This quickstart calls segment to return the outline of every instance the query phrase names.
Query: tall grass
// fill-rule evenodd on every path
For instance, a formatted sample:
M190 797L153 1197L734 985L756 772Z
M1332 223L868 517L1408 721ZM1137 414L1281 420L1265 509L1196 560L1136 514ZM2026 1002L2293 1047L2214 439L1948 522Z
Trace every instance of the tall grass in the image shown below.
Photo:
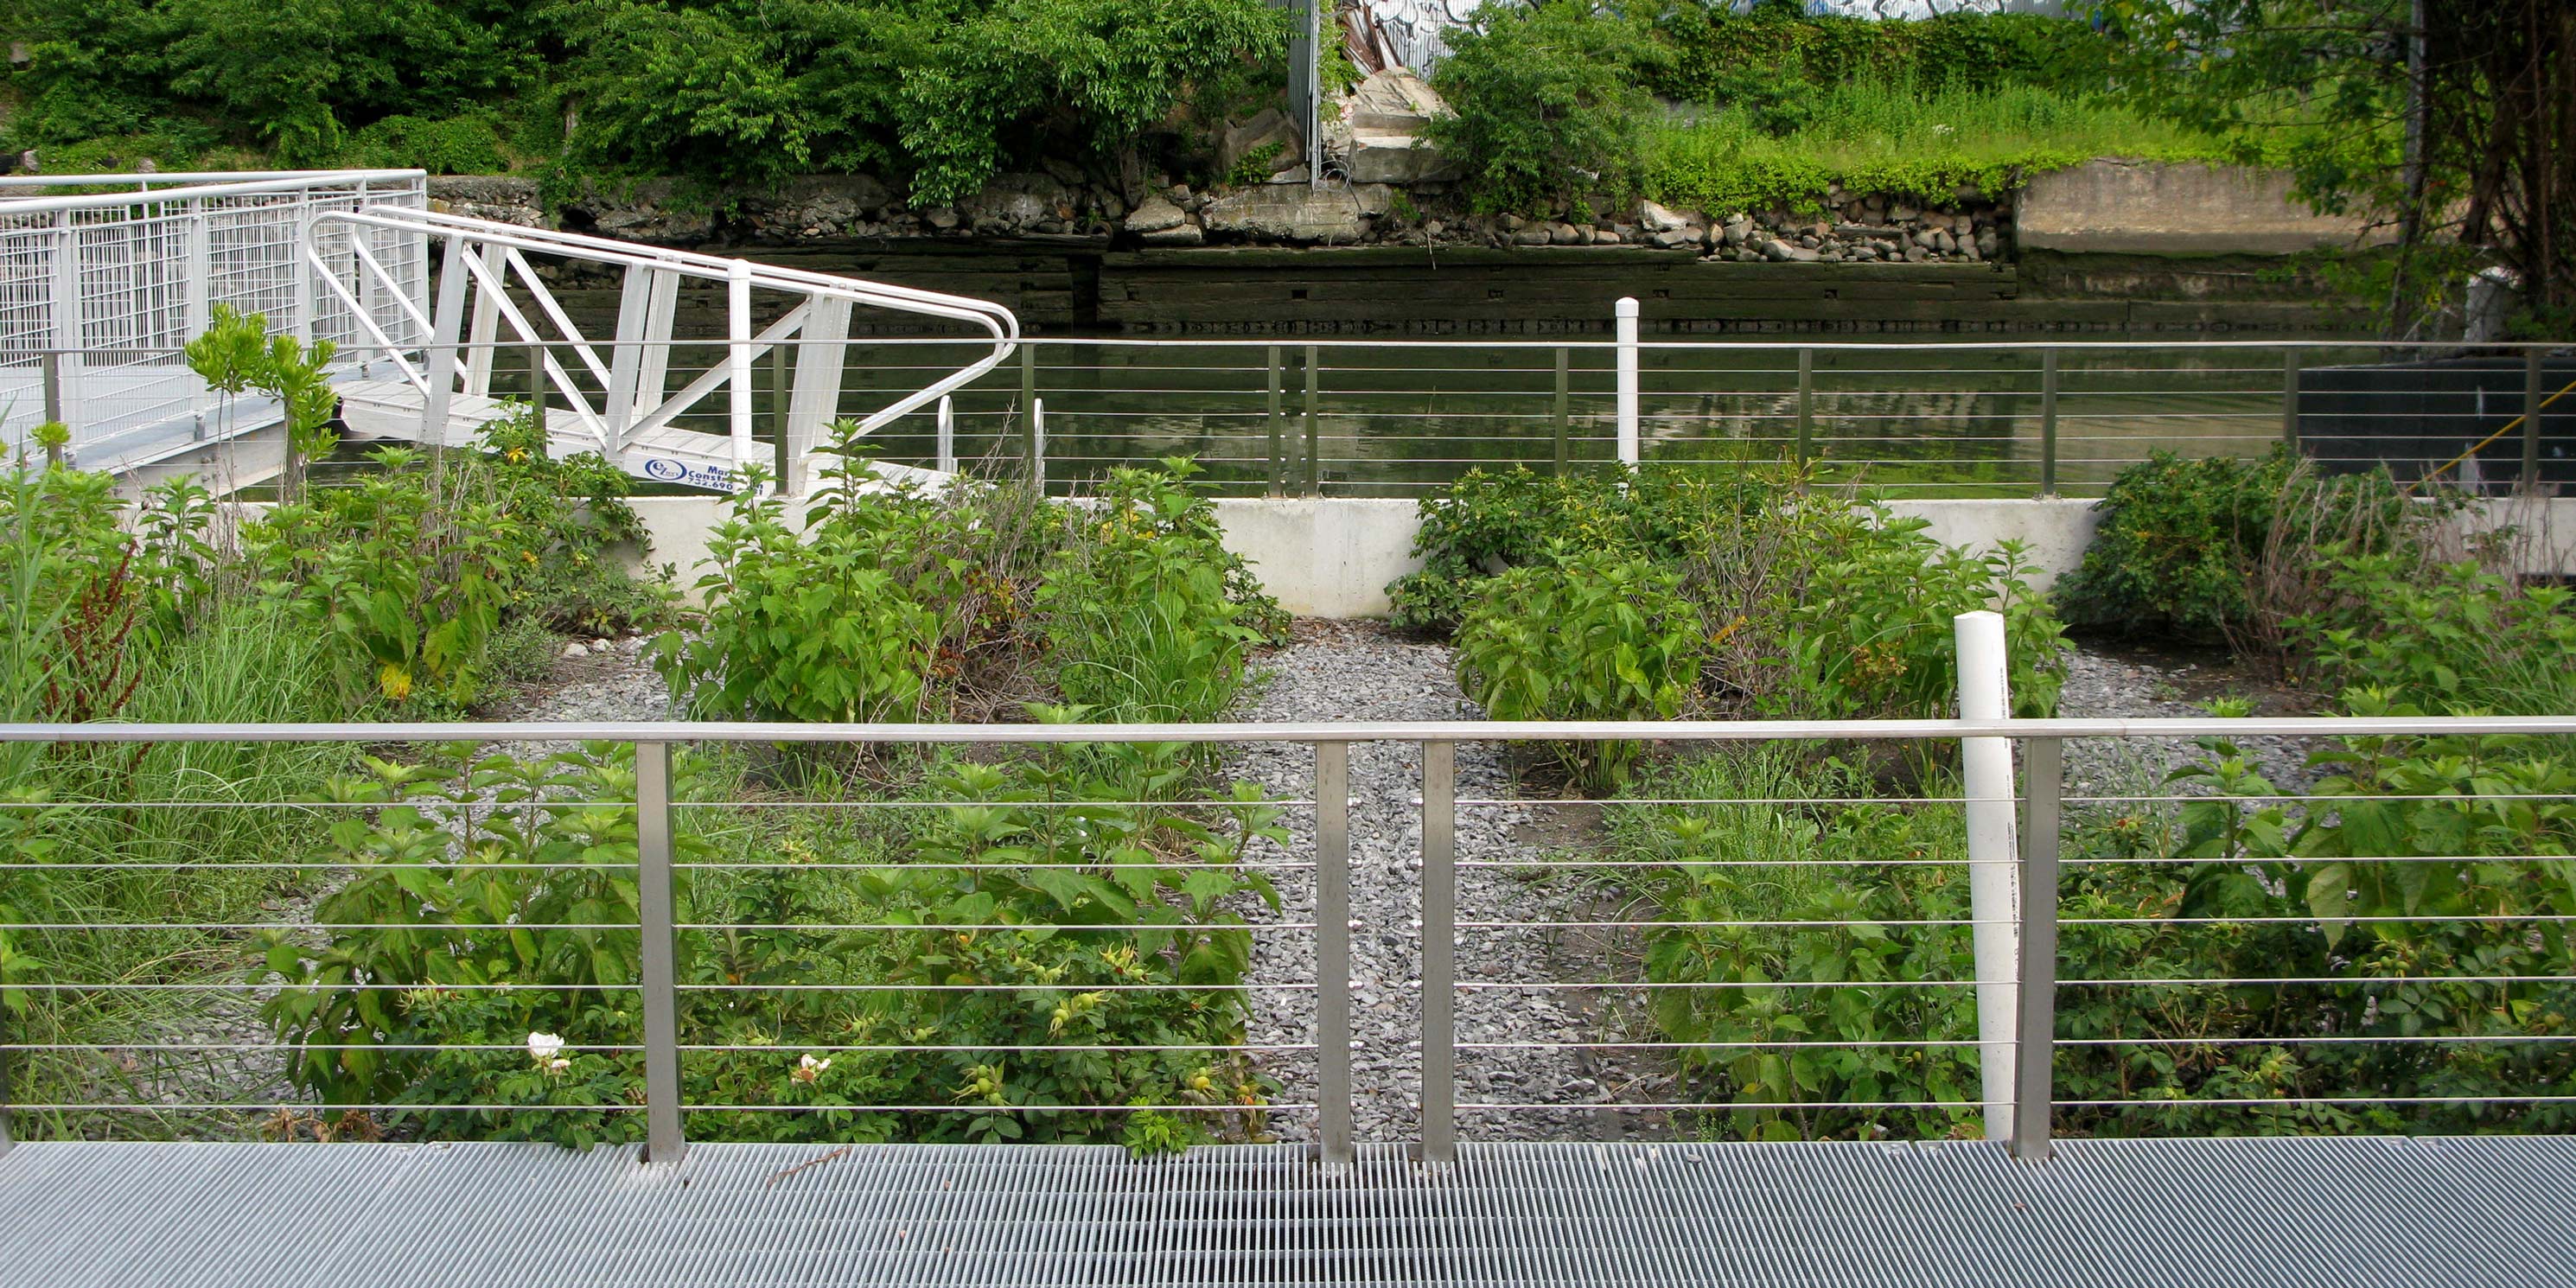
M311 813L276 806L319 799L325 777L355 762L352 747L257 743L13 743L0 746L0 916L7 958L0 976L0 1014L10 1041L45 1049L2 1052L19 1103L123 1100L170 1091L164 1072L123 1052L79 1047L159 1039L221 1023L221 992L135 988L140 985L235 983L245 979L238 934L186 927L281 919L264 909L297 879L280 861L301 851L321 824ZM187 629L135 629L110 640L70 632L71 604L91 574L31 512L58 499L38 485L18 488L0 531L0 719L22 723L62 718L48 694L75 646L121 655L120 674L133 688L105 716L116 721L249 723L306 720L335 710L325 638L238 585L194 609ZM58 1119L52 1131L90 1130Z
M1717 106L1695 120L1672 119L1648 128L1642 170L1648 195L1670 203L1729 210L1811 205L1834 181L1851 191L1899 193L1946 200L1963 184L1993 195L2008 187L2017 173L2063 168L2101 155L2164 160L2226 160L2222 144L2107 99L2028 85L2007 85L1987 90L1921 86L1903 77L1852 80L1828 86L1789 85L1786 97L1767 105Z

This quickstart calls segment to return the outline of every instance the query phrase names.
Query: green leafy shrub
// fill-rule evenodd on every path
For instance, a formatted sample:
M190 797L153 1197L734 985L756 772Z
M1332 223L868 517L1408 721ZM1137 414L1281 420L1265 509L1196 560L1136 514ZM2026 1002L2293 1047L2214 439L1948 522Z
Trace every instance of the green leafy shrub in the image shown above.
M1746 72L1763 70L1776 79L1826 86L1871 77L1905 77L1929 86L1990 89L2009 84L2100 89L2109 47L2085 24L2051 16L1963 11L1912 21L1882 21L1854 16L1805 14L1796 5L1760 4L1741 14L1726 6L1688 5L1673 7L1658 28L1675 53L1651 80L1660 94L1712 104L1732 102Z
M1457 659L1460 685L1490 718L1501 720L1648 720L1673 718L1689 700L1699 674L1700 619L1677 593L1679 574L1612 552L1567 553L1557 562L1518 567L1492 580L1458 632ZM1599 784L1623 782L1640 749L1631 741L1591 741L1560 744L1553 753L1568 769Z
M694 1104L747 1107L691 1114L698 1136L776 1140L1115 1141L1162 1149L1201 1141L1228 1119L1256 1134L1268 1085L1224 1047L1241 1041L1249 934L1232 901L1274 896L1240 861L1255 837L1281 840L1273 810L1239 787L1230 819L1215 823L1139 806L1043 807L1038 801L1102 799L1110 785L1034 762L948 765L931 776L929 797L960 802L871 836L807 816L773 813L713 835L685 821L675 843L693 867L679 890L679 919L727 927L678 939L682 1043L715 1048L683 1056L683 1091ZM533 762L449 748L417 768L374 762L370 779L340 783L336 798L379 806L334 827L327 857L355 874L317 908L324 923L365 925L319 946L272 936L257 977L287 983L264 1012L298 1053L289 1074L326 1104L382 1106L373 1123L418 1135L545 1139L571 1145L638 1139L641 1066L630 984L636 976L635 813L630 807L562 804L630 799L635 777L627 747L599 745ZM674 767L681 800L737 793L717 767L684 754ZM1043 1112L1047 1105L1179 1106L1137 1123L1115 1114ZM955 1113L865 1113L869 1105L954 1105ZM458 834L468 842L461 862L445 857Z
M1596 191L1631 191L1642 123L1653 102L1637 81L1639 68L1653 65L1663 54L1640 25L1577 0L1546 0L1529 6L1493 5L1477 10L1475 25L1446 33L1452 50L1434 74L1434 85L1455 113L1430 123L1431 136L1465 167L1472 202L1483 211L1534 210L1556 197Z
M1056 685L1065 698L1101 720L1181 722L1210 721L1226 713L1249 682L1249 650L1284 625L1284 615L1252 579L1239 557L1225 550L1207 494L1187 484L1196 466L1175 458L1158 470L1118 469L1104 483L1096 510L1076 513L1074 534L1050 558L1035 597Z
M2392 690L2425 709L2461 714L2560 715L2576 709L2576 593L2563 586L2528 583L2487 570L2473 561L2439 565L2426 572L2406 555L2332 555L2329 584L2342 609L2296 622L2321 674L2341 685Z
M2100 525L2080 567L2060 584L2057 594L2072 624L2140 630L2167 627L2193 633L2217 633L2244 621L2251 612L2250 583L2292 463L2280 450L2254 463L2227 456L2189 459L2157 449L2147 461L2121 471L2097 507Z

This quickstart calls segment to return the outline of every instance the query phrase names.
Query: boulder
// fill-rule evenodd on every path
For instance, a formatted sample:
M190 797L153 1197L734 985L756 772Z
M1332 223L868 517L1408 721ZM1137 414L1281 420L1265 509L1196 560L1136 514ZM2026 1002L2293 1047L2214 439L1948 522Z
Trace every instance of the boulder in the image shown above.
M1763 257L1775 262L1816 262L1820 257L1817 251L1774 239L1766 239L1758 247Z
M1231 174L1239 164L1264 149L1270 149L1266 173L1274 173L1306 164L1305 141L1297 128L1278 108L1267 108L1244 122L1227 124L1219 138L1219 164L1221 172Z
M1006 173L993 176L974 196L960 204L960 213L979 227L1011 229L1029 228L1047 220L1071 220L1077 208L1077 191L1046 173Z
M1351 182L1401 184L1450 181L1461 174L1460 165L1427 140L1414 135L1354 127L1344 168Z
M1143 233L1140 237L1141 244L1151 247L1197 246L1204 243L1205 235L1201 227L1193 223L1184 222L1175 226Z
M1299 242L1355 242L1365 230L1365 220L1386 214L1392 190L1383 185L1324 186L1256 185L1210 200L1200 213L1207 231L1251 238Z
M1690 219L1653 201L1642 201L1640 207L1641 221L1649 231L1659 233L1680 230L1692 223Z
M1181 227L1189 222L1187 213L1164 196L1151 196L1126 217L1123 226L1126 232L1141 235L1162 232Z
M1654 232L1649 235L1649 244L1660 249L1674 250L1698 247L1701 241L1695 230L1685 228L1678 228Z

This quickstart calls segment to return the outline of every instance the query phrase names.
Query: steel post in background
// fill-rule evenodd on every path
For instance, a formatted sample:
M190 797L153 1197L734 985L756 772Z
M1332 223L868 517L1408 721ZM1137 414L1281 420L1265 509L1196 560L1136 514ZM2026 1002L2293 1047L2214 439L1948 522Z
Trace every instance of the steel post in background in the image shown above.
M82 414L81 382L86 348L81 291L79 230L70 211L61 212L56 229L50 326L53 338L50 348L56 351L54 411L49 418L75 429L74 446L81 440L75 420Z
M1283 384L1282 373L1282 352L1279 346L1273 345L1266 348L1266 407L1265 422L1268 440L1265 491L1268 496L1278 497L1286 491L1286 469L1283 456L1282 421Z
M2536 347L2525 349L2525 380L2519 480L2523 489L2536 492L2541 486L2540 459L2543 402L2543 351Z
M1042 447L1036 421L1036 354L1034 342L1023 338L1018 346L1020 391L1018 406L1024 422L1025 456L1029 478L1042 492L1044 472L1042 461Z
M1423 742L1421 748L1422 845L1420 942L1421 1078L1420 1111L1421 1158L1426 1164L1443 1165L1454 1162L1456 1142L1456 1066L1455 987L1456 909L1454 808L1455 744L1447 742Z
M1348 743L1315 743L1316 881L1315 941L1317 993L1316 1047L1318 1063L1319 1159L1328 1166L1346 1166L1355 1162L1350 971L1351 950Z
M2285 351L2284 360L2282 426L2282 442L2295 452L2299 449L2301 441L2299 404L2302 355L2296 348Z
M685 1154L676 988L675 903L670 748L666 742L638 742L635 747L638 805L638 901L641 938L639 964L646 1092L647 1138L645 1162L676 1165Z
M66 424L62 367L62 354L49 350L40 357L43 417L46 421Z
M1318 410L1320 371L1318 346L1307 345L1303 352L1304 371L1303 429L1305 442L1305 496L1320 496L1322 472L1320 456L1320 427Z
M1634 297L1621 297L1614 306L1614 323L1617 367L1614 401L1618 458L1622 465L1635 466L1641 461L1639 342L1639 305Z
M1971 907L1973 976L1981 1060L1981 1094L1988 1140L2008 1137L2013 1110L2013 1038L2016 1008L2014 988L2019 950L2015 914L2015 868L2020 858L2015 838L2012 744L2003 737L1971 737L1961 739ZM2008 650L2002 615L1991 610L1959 614L1954 620L1961 718L1973 720L2001 720L2009 717Z
M2016 1009L2013 1109L2010 1144L2014 1157L2031 1163L2049 1158L2053 1110L2053 1063L2057 964L2060 794L2063 777L2063 740L2045 736L2024 741L2027 780L2025 814L2021 831L2018 1002Z
M1560 477L1565 474L1568 464L1569 409L1570 395L1570 350L1563 345L1554 350L1554 390L1552 414L1553 473Z
M1813 459L1813 419L1812 415L1814 351L1803 347L1798 350L1797 382L1796 386L1794 462L1803 471Z
M781 342L771 348L772 363L773 488L782 486L787 475L792 413L792 402L789 360L791 345Z
M2057 495L2058 441L2059 351L2052 347L2042 352L2041 439L2041 469L2040 492L2045 498Z

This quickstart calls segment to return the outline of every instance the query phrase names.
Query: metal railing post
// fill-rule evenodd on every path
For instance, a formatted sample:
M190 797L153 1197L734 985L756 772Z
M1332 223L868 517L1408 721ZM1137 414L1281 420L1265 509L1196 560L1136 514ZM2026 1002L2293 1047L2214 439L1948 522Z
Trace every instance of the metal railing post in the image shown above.
M76 443L79 436L74 420L80 414L83 337L79 235L71 211L64 211L58 218L51 309L52 348L55 352L53 408L48 418L73 428Z
M1443 1165L1454 1162L1456 1141L1455 1098L1456 1061L1454 956L1456 944L1454 798L1454 743L1424 742L1421 746L1422 845L1420 942L1421 1080L1420 1109L1421 1160L1426 1164Z
M2544 403L2543 351L2535 347L2525 350L2525 381L2521 449L2520 484L2527 491L2537 491L2541 485L2540 458L2542 415Z
M2043 350L2042 362L2041 443L2041 471L2040 492L2043 497L2054 497L2057 493L2058 443L2059 350L2054 347Z
M2021 833L2018 1000L2016 1013L2014 1097L2010 1146L2014 1158L2039 1163L2049 1158L2053 1111L2053 1063L2057 964L2060 796L2063 774L2063 740L2044 736L2023 740L2027 778L2024 826Z
M727 288L729 333L727 354L729 391L728 426L736 468L752 463L755 450L753 415L753 322L751 308L752 266L747 260L737 259L728 264Z
M644 1161L658 1164L677 1164L685 1154L676 990L676 948L670 748L666 742L638 742L635 747L638 805L638 898L641 939L639 958L646 1094L647 1138Z
M1570 383L1570 350L1565 346L1558 346L1554 352L1554 391L1552 411L1553 473L1561 478L1568 467Z
M1320 369L1318 346L1310 345L1304 347L1304 383L1303 428L1305 440L1306 467L1304 496L1320 496L1322 472L1320 457L1320 429L1318 412Z
M1028 476L1039 490L1043 491L1042 448L1036 418L1036 355L1034 342L1023 336L1018 345L1019 367L1019 407L1024 423L1024 445Z
M1798 351L1798 357L1794 459L1796 465L1802 470L1811 463L1813 452L1813 349L1801 347Z
M2299 397L2302 355L2298 349L2285 350L2282 422L2282 442L2294 452L2300 449Z
M1314 786L1316 806L1316 933L1317 1020L1315 1038L1318 1064L1319 1160L1327 1166L1344 1167L1355 1162L1351 1027L1348 743L1317 743Z
M64 394L62 372L62 353L48 349L41 357L42 412L46 422L65 423Z
M543 345L532 343L527 348L529 395L533 428L536 434L540 452L546 450L549 442L548 406L545 382L545 350Z
M791 346L782 340L771 347L772 362L773 486L782 488L788 472L788 465L792 399L789 371L789 353Z
M1030 404L1030 468L1032 485L1040 495L1044 494L1047 480L1046 459L1046 436L1043 399L1034 399Z
M1283 456L1282 423L1283 382L1282 375L1282 352L1280 346L1272 345L1266 349L1266 424L1268 439L1267 472L1265 478L1266 495L1276 498L1284 494L1286 487L1286 471Z

